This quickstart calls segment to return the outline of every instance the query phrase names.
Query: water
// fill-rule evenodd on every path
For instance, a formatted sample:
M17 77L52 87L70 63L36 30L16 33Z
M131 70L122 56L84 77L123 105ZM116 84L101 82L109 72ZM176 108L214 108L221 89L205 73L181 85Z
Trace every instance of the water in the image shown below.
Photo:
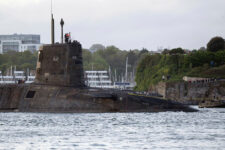
M0 149L27 149L57 149L96 150L128 150L169 149L174 150L178 149L191 150L207 149L220 150L225 149L225 109L201 109L201 111L196 113L173 112L153 113L116 113L94 114L65 114L43 113L0 113Z

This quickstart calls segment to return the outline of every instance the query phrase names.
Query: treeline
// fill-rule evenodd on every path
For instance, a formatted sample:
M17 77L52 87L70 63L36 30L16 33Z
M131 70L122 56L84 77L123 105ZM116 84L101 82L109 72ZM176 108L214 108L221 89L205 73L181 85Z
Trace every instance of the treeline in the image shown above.
M143 57L144 58L149 52L149 51L145 49L139 50L129 50L131 51L121 50L114 46L107 46L109 47L99 46L99 44L91 47L90 50L83 49L84 70L110 70L112 78L115 82L115 80L120 81L124 78L126 69L126 60L128 63L127 68L128 74L135 74L137 65Z
M0 54L0 71L2 71L4 75L8 69L12 66L16 66L17 70L21 70L26 71L28 67L30 70L34 70L36 68L37 56L38 52L33 53L29 51L21 52L11 51L9 51L3 54Z
M115 46L111 46L105 47L100 44L96 44L92 46L89 50L85 49L83 51L83 62L84 70L110 70L113 81L120 81L125 80L126 64L126 60L128 60L127 67L128 75L127 73L128 80L132 81L131 76L135 76L135 80L137 84L136 89L142 91L148 89L150 85L154 85L163 80L167 81L171 81L182 80L183 76L203 77L220 78L225 78L225 50L224 39L220 37L215 37L210 40L205 48L203 47L198 50L194 50L190 51L180 48L176 48L171 50L165 49L160 53L151 52L146 49L138 50L121 50ZM22 70L26 71L27 67L28 68L33 71L36 67L36 64L38 52L33 53L29 51L21 52L10 51L0 55L0 70L4 73L12 66L17 66L17 70Z
M161 81L166 81L168 82L173 81L177 81L182 80L183 76L201 77L216 78L225 78L225 43L223 38L219 37L215 37L210 40L207 45L207 49L201 48L198 50L194 50L190 52L187 52L181 48L170 50L165 50L161 53L163 54L148 55L140 62L137 68L136 79L135 79L137 84L136 89L141 91L146 90L152 85L154 85Z
M99 44L95 44L91 49L92 50L94 49L94 51L87 50L88 49L83 49L83 60L84 70L111 70L111 75L113 80L122 80L122 77L125 77L126 59L128 59L128 73L133 73L133 75L136 71L136 67L139 61L143 58L149 53L147 49L137 50L129 50L131 51L121 50L115 46L111 46L105 47ZM35 70L36 66L38 52L33 53L29 51L21 52L11 51L9 51L3 54L0 54L0 71L1 71L5 74L8 68L9 70L11 66L16 66L17 70L21 70L26 71L28 67L31 70Z

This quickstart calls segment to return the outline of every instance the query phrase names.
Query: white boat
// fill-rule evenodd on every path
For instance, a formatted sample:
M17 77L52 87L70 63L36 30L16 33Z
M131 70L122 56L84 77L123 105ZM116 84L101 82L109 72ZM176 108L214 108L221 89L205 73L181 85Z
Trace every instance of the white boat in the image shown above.
M35 76L25 76L25 75L24 71L14 71L13 75L3 76L1 70L0 73L0 84L12 84L19 83L19 81L24 81L26 83L30 83L34 82Z
M114 88L113 84L112 86L112 81L111 81L109 76L108 71L85 71L85 84L90 87L101 88Z
M33 83L35 79L35 76L27 76L27 81L26 79L25 83Z

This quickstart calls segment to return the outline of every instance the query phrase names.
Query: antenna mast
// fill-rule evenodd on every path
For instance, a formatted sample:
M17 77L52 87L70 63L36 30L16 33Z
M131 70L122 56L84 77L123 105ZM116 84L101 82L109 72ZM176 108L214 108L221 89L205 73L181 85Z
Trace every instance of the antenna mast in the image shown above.
M52 7L52 0L51 1L51 44L54 44L55 42L55 36L54 33L55 35L54 30L54 21Z
M60 22L61 28L61 42L63 45L63 28L64 22L62 18Z

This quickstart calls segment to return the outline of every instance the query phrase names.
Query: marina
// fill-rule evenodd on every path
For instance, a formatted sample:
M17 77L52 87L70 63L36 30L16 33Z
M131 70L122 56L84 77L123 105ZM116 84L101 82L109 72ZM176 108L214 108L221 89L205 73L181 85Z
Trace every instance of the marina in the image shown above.
M17 84L21 82L28 83L33 83L35 79L35 76L31 75L27 75L27 77L24 72L25 71L14 71L11 75L3 76L1 70L0 73L0 84Z

